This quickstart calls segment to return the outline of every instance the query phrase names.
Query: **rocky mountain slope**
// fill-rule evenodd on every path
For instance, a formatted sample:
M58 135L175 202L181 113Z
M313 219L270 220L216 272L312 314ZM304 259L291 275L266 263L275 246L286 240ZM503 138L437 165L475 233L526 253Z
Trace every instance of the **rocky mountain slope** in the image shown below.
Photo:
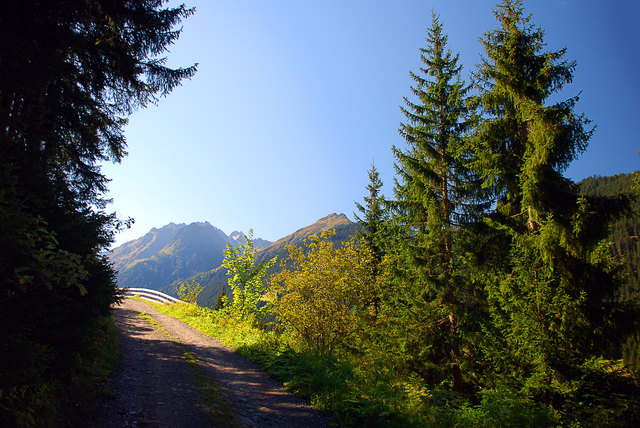
M331 240L335 242L342 242L351 238L355 232L355 224L348 219L345 214L337 214L333 213L316 221L316 222L280 239L257 253L258 260L266 259L270 259L275 256L278 256L280 260L288 254L286 248L288 245L301 246L306 238L315 234L319 235L326 230L333 230L337 233Z
M344 214L338 214L334 213L320 219L314 223L282 238L257 252L256 255L257 261L270 259L277 256L279 262L272 268L271 273L277 272L280 267L280 262L288 256L287 246L291 245L296 246L301 246L306 238L315 234L320 234L325 230L333 230L337 233L330 239L337 244L346 241L355 235L355 223L351 222ZM202 306L211 306L227 284L226 268L218 267L209 271L197 274L192 278L202 285L203 289L198 299L198 304ZM174 295L178 283L173 283L163 291ZM231 295L230 289L226 291Z
M235 246L242 242L243 236L242 232L234 232L229 236L206 221L205 223L179 224L171 223L159 229L154 228L142 237L124 244L114 249L110 255L111 260L118 273L118 283L120 287L141 287L159 290L164 289L173 282L183 280L197 273L210 270L220 266L224 257L223 251L228 242ZM260 239L253 244L258 248L263 247L271 243Z
M206 221L205 223L179 224L171 223L161 228L154 228L142 237L119 246L111 252L110 258L118 273L117 281L120 287L139 287L155 289L174 295L179 284L194 279L204 287L198 302L202 306L212 305L227 283L226 270L221 267L224 256L223 251L228 242L234 247L243 242L244 233L235 231L228 235ZM252 240L257 253L257 260L270 259L277 256L280 261L286 258L288 253L286 247L289 245L300 246L308 236L321 233L325 230L333 229L336 233L332 240L337 243L347 240L355 234L355 225L343 214L331 214L273 243L259 238ZM273 270L278 270L279 264Z

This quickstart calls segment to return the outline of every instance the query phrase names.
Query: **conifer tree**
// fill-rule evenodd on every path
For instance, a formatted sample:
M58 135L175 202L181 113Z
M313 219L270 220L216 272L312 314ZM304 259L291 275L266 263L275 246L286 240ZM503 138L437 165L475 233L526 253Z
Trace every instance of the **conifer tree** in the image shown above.
M423 346L433 350L428 358L438 365L450 368L449 378L455 390L462 390L463 382L460 366L462 357L459 318L462 312L461 283L456 272L458 259L457 229L473 211L468 199L472 177L465 166L467 162L463 139L468 124L465 98L469 89L461 79L461 67L458 55L454 55L447 47L447 39L438 16L433 13L431 26L428 30L426 48L420 49L423 66L418 73L410 73L415 85L411 89L416 101L405 98L405 106L402 110L406 118L399 131L407 144L407 150L393 147L398 177L395 186L397 220L403 230L408 252L407 262L415 272L416 302L429 315L432 326L443 325L447 328L433 328L438 338L427 337L421 338L431 344ZM440 321L444 317L446 324Z
M615 348L611 340L615 337L614 309L610 298L616 286L611 273L615 266L602 239L603 227L593 227L597 219L604 224L614 214L613 210L605 211L592 200L577 195L571 182L562 176L564 170L586 147L593 130L585 116L573 113L579 96L549 104L549 98L571 82L577 63L563 60L566 50L545 51L544 32L532 24L531 17L524 14L522 0L504 0L495 11L500 28L485 33L481 40L486 52L476 74L483 117L475 138L475 167L496 200L495 212L486 220L493 230L484 249L485 254L495 251L488 263L486 290L493 322L494 339L491 363L505 379L518 379L523 391L534 395L552 405L560 405L560 397L575 391L579 368L589 358Z
M358 211L360 211L362 218L356 213L353 213L357 223L356 230L356 235L366 252L372 256L368 259L371 264L371 282L379 285L383 280L383 269L382 265L385 252L385 248L388 244L388 227L387 202L382 194L380 193L383 185L378 172L374 163L368 171L369 183L366 188L370 195L364 197L364 205L355 202ZM376 319L380 309L381 293L378 287L373 287L377 292L371 293L372 301L368 303L372 309L372 321Z
M364 205L357 202L355 204L362 217L355 213L354 214L357 224L356 232L362 240L367 248L375 255L375 258L379 263L383 254L383 237L386 220L386 201L381 192L383 184L379 177L379 174L374 163L368 171L369 183L366 188L370 195L364 197Z
M117 298L115 275L105 254L119 224L114 215L104 212L108 202L104 197L108 180L99 169L103 161L119 161L127 154L123 130L129 114L156 101L195 73L195 67L169 68L161 56L180 34L176 26L194 11L181 6L164 9L162 0L86 1L23 0L4 4L0 20L0 394L0 425L15 426L15 417L34 425L58 425L69 422L66 417L71 409L58 409L65 419L56 422L55 416L44 412L73 401L64 396L63 385L68 385L74 367L92 347L92 338L100 335L101 318L110 314L110 306Z

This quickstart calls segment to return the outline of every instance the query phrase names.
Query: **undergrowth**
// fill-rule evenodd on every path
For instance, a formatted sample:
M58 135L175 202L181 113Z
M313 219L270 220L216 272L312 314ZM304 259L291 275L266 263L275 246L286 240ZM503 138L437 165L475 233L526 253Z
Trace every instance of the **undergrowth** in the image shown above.
M34 427L77 426L86 421L86 417L93 412L96 399L110 393L104 387L106 378L112 371L118 359L118 330L112 317L108 316L97 320L83 347L73 355L73 359L64 370L47 372L29 385L19 385L7 390L0 389L0 425L7 426Z
M258 363L264 370L283 382L288 390L308 399L313 407L331 417L335 425L365 427L501 427L604 426L628 426L629 416L640 410L638 400L626 401L604 396L596 391L592 393L612 402L601 406L587 406L579 396L575 398L576 405L571 415L563 414L507 388L500 387L484 390L474 396L458 394L446 386L427 388L420 377L410 372L394 371L394 366L382 356L356 355L344 349L327 356L318 356L297 347L285 335L256 328L250 321L236 319L228 312L184 304L154 304L156 309L183 321L207 335L214 337L240 354ZM609 415L601 409L617 409L614 401L625 405ZM601 382L595 381L590 383L596 388Z
M436 408L425 393L414 382L377 375L376 381L371 381L372 373L355 369L348 359L330 355L321 357L295 348L280 334L264 331L252 326L250 321L237 319L224 311L183 304L163 304L151 303L157 310L180 319L203 333L218 339L225 345L235 348L236 352L257 363L267 372L283 382L287 389L309 400L314 408L330 416L335 424L342 426L374 426L378 427L415 426L452 426L453 407L440 406Z

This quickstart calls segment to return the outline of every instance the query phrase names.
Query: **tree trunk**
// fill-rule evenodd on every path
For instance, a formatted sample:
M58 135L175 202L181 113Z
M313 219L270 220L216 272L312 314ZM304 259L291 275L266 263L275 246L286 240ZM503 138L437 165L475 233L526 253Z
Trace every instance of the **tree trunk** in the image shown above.
M463 384L461 371L459 361L460 363L460 351L459 344L457 338L457 330L455 314L451 311L449 314L450 332L451 347L452 363L452 367L453 389L458 392L462 392Z

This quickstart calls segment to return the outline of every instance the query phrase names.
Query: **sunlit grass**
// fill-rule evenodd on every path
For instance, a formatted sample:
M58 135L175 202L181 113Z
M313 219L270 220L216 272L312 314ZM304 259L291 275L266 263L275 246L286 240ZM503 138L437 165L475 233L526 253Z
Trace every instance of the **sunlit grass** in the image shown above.
M152 303L155 308L164 313L180 319L207 335L218 339L226 345L234 348L236 352L258 363L264 370L283 382L287 389L308 399L314 407L329 416L337 426L415 427L464 427L473 426L530 427L562 425L563 415L547 406L507 388L498 386L478 392L475 399L452 391L446 387L427 387L421 378L411 371L397 371L387 355L338 349L331 355L321 357L303 350L284 335L259 329L250 321L237 319L227 312L185 304L164 305ZM596 389L591 408L580 407L589 422L586 426L606 426L611 424L626 407L638 408L638 401L599 395ZM593 387L598 388L598 373L617 368L609 364L603 369L600 362L593 367L594 377ZM611 406L610 401L621 405L615 410L607 411ZM606 405L595 405L597 400L607 401Z
M223 311L218 311L207 308L200 307L196 305L180 303L176 304L163 304L146 302L161 312L179 319L210 337L214 337L221 341L224 345L236 348L258 343L264 339L263 331L253 326L250 320L240 320Z
M423 426L425 403L408 386L393 388L380 388L376 386L389 384L390 380L379 378L374 382L366 381L363 372L355 370L347 359L330 356L319 357L291 346L285 336L256 328L251 321L238 319L226 312L184 304L160 304L147 302L159 311L179 319L207 335L216 338L226 345L234 348L236 352L258 363L264 370L280 380L288 390L308 399L314 407L331 417L336 424L343 426ZM436 423L434 426L450 426ZM434 416L427 418L433 422Z

